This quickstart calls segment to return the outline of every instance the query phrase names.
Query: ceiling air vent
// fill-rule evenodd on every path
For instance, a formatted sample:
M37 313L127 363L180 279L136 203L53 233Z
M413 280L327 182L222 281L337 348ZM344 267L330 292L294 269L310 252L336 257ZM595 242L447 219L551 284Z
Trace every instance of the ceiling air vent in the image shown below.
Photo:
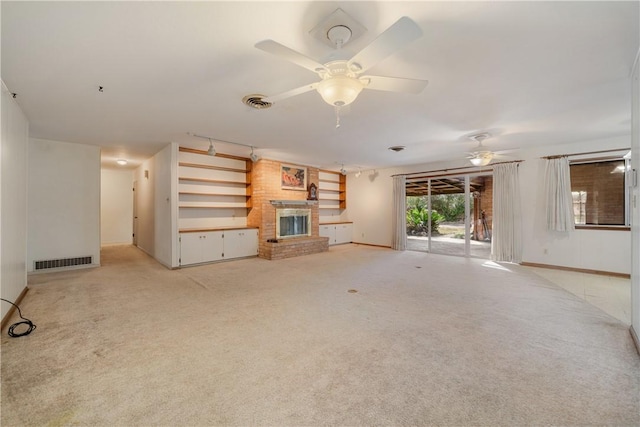
M256 109L263 109L270 108L273 104L273 103L262 100L266 97L264 95L252 94L253 95L248 95L243 98L242 101L244 104Z

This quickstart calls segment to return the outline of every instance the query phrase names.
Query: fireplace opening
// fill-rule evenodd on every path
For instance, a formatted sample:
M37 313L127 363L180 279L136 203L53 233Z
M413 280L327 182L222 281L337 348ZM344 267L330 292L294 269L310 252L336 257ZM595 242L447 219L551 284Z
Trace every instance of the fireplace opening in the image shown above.
M311 236L311 209L276 209L276 236L278 239L304 236Z

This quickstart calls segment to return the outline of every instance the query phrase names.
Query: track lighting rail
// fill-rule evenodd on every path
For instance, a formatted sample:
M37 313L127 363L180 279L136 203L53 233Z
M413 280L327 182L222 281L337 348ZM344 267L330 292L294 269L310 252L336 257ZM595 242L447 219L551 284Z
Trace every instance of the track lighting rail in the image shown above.
M208 154L212 156L216 154L215 148L213 146L213 141L241 146L246 147L251 149L250 159L255 163L260 157L254 153L254 149L259 147L252 145L237 142L229 141L207 136L200 135L193 133L188 132L188 135L208 140L209 144Z

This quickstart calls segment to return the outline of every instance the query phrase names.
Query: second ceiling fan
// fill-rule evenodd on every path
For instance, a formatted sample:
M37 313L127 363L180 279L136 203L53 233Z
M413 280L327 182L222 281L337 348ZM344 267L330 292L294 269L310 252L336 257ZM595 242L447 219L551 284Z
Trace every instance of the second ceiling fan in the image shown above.
M352 103L363 89L409 93L418 94L429 84L427 80L369 75L363 73L384 59L422 36L422 30L414 21L407 17L402 17L359 52L347 59L332 59L325 63L321 63L272 40L266 40L256 43L256 48L283 58L317 74L321 80L276 95L265 97L263 101L272 103L316 89L326 103L335 107L341 107ZM326 30L326 37L340 54L342 46L350 40L353 33L348 24L337 23ZM340 12L346 16L339 8L334 14Z

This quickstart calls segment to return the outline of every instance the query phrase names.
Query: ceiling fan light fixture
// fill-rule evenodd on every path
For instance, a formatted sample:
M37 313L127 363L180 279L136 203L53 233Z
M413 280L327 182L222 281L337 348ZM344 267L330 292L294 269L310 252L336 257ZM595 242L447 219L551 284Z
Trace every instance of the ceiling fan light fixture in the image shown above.
M490 134L485 132L468 136L469 138L478 143L476 150L469 159L471 163L475 166L485 166L489 164L495 155L492 151L484 150L484 146L482 144L483 141L491 136Z
M323 100L330 105L338 107L348 105L355 100L364 87L363 83L358 80L358 79L342 75L338 75L326 79L320 82L317 88L318 93L322 96Z
M471 163L475 166L485 166L489 164L493 158L493 155L490 153L486 153L484 154L480 154L473 157L469 159Z

